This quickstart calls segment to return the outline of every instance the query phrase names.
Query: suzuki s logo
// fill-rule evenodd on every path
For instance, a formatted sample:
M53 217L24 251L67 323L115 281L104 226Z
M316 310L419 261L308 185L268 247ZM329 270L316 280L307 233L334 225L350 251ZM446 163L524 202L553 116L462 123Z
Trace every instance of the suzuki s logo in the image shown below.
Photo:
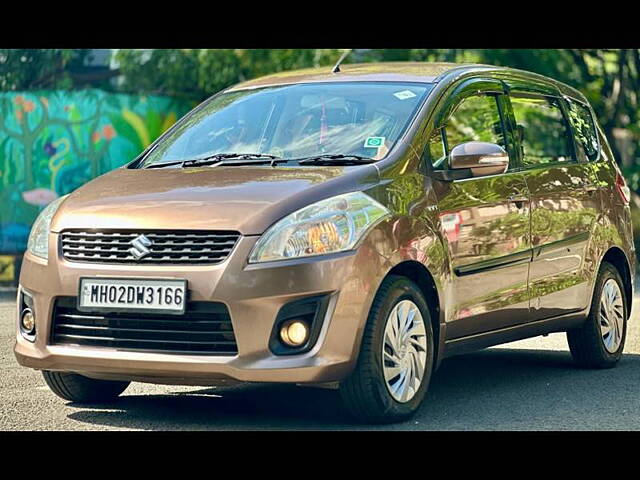
M151 246L153 242L144 235L142 234L130 242L134 246L128 250L134 256L135 260L139 260L143 258L152 252L147 247Z

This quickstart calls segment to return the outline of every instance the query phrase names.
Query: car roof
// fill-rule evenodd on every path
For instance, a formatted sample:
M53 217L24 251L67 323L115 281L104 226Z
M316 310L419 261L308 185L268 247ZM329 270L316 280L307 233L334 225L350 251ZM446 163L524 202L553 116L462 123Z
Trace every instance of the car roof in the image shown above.
M232 90L299 83L322 82L369 81L398 81L428 83L432 83L442 74L462 65L451 63L401 62L382 62L376 63L344 64L340 66L340 72L332 73L332 66L327 66L280 72L244 82L234 86Z
M482 64L464 63L401 62L381 62L377 63L342 64L338 73L332 73L332 66L327 66L280 72L246 81L230 87L225 91L233 91L273 86L288 85L300 83L352 82L361 81L436 83L443 82L452 82L461 77L475 73L498 73L505 78L512 77L531 80L535 80L554 85L563 94L577 99L586 102L585 97L576 89L556 80L535 73L517 69Z

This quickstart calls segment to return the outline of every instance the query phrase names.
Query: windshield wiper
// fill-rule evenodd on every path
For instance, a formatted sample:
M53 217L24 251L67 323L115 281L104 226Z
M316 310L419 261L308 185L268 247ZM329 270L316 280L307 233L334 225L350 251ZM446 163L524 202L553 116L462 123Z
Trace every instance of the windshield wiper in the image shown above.
M280 160L279 157L270 154L248 153L223 153L207 157L184 161L182 164L182 168L215 164L226 165L238 165L264 163L273 163L273 161ZM234 159L238 161L225 161Z
M332 154L328 154L326 155L320 155L299 159L298 163L302 165L314 164L315 165L358 165L374 163L377 161L368 157L356 155Z
M243 165L269 163L273 166L277 163L288 161L273 155L268 154L246 153L222 153L189 160L184 160L168 162L164 162L150 165L144 168L163 168L163 167L179 165L184 168L211 165ZM238 161L225 161L229 159L235 159Z
M356 155L333 154L319 155L295 159L285 159L269 154L235 153L223 153L189 160L182 160L152 164L143 168L160 168L179 165L184 168L196 167L209 165L218 166L236 166L262 164L270 164L273 168L279 163L286 163L296 161L301 165L358 165L376 163L374 159L367 157Z

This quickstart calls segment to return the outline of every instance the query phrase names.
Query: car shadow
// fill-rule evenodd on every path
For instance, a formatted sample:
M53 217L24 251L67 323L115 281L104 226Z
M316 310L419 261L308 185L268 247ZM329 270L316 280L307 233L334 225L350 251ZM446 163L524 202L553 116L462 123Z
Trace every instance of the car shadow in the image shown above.
M637 389L640 379L640 355L626 354L615 369L591 370L576 368L567 351L559 351L494 348L445 360L433 377L430 389L423 405L411 420L393 425L365 425L353 422L343 411L336 391L287 385L251 384L229 387L201 388L164 395L123 395L117 403L107 406L88 406L67 404L76 409L67 416L74 421L119 428L155 430L332 429L449 430L582 430L605 429L623 430L640 429L640 396Z
M209 388L195 387L188 391L177 391L167 395L129 395L125 393L114 404L88 406L71 403L67 405L84 408L68 415L69 419L115 427L152 430L252 429L296 429L309 428L313 429L342 428L349 425L357 426L343 413L336 390L297 387L293 385L246 384L229 387L213 387Z

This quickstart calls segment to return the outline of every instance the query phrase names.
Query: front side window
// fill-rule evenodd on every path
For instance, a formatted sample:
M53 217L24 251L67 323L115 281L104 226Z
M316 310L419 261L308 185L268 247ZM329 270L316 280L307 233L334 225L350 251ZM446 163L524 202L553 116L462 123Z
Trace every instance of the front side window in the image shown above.
M429 141L429 150L433 166L437 169L445 168L448 155L455 146L465 142L478 141L493 143L501 146L506 149L506 143L496 97L491 95L475 95L467 98L460 103L446 121L443 128L434 130Z
M269 154L285 159L293 159L321 155L358 155L378 160L384 158L404 132L431 88L429 84L389 82L382 83L362 82L339 83L315 83L280 86L224 93L215 97L201 108L189 115L149 153L139 166L202 158L224 153Z
M542 97L533 98L512 96L511 103L516 122L516 135L520 145L524 167L532 167L546 164L565 163L573 160L573 150L571 134L561 109L558 99Z
M432 165L436 168L442 167L446 162L447 157L447 153L443 136L443 129L434 129L431 134L429 138L428 145L429 154Z
M573 127L577 146L580 152L584 154L587 159L591 161L597 159L599 146L596 129L594 123L590 110L585 106L573 101L568 102L569 107L568 112L570 121Z

